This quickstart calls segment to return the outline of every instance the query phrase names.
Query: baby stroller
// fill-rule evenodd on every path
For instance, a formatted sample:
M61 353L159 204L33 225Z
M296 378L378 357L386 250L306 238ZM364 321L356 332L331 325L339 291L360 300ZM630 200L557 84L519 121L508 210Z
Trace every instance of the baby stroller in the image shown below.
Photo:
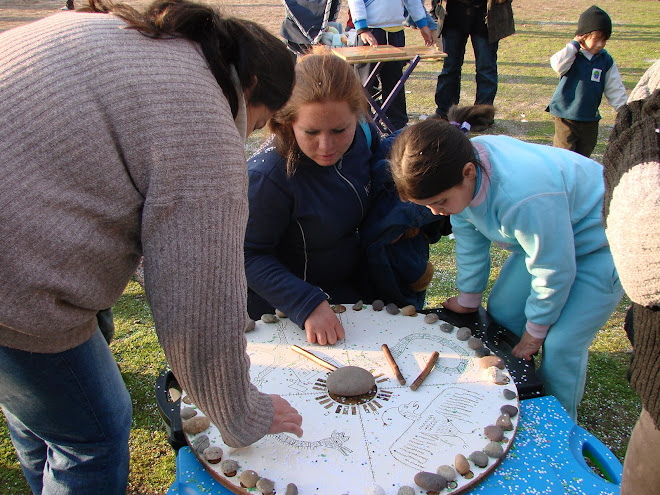
M325 35L340 34L342 25L336 22L341 5L341 0L283 0L286 14L281 26L280 34L285 40L289 49L297 56L308 52L312 46L320 43L329 44L322 39Z

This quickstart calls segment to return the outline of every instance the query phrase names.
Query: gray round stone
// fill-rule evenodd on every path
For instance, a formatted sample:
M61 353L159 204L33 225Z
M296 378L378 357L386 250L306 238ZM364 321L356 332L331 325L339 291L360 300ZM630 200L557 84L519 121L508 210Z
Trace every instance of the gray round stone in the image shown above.
M245 332L250 332L254 330L256 326L256 322L254 320L250 319L249 318L247 325L246 323Z
M240 482L243 487L248 488L255 488L257 481L261 478L259 474L252 470L246 470L241 473L240 478Z
M256 482L256 487L262 494L267 495L272 494L274 490L275 485L273 481L267 478L261 478Z
M329 392L336 395L349 397L361 395L365 394L371 390L375 384L375 379L370 372L362 368L355 366L344 366L332 372L325 381Z
M460 327L462 328L459 328L456 334L456 338L460 341L467 341L472 335L471 331L469 328L465 327Z
M361 311L363 308L363 301L361 300L357 301L352 307L353 310L356 311Z
M452 333L454 329L454 326L448 323L443 323L439 325L440 330L445 333Z
M272 314L263 314L261 317L261 321L264 323L271 324L276 323L280 320L279 319L276 315Z
M444 477L435 473L427 472L418 472L414 477L414 482L421 488L428 491L440 492L442 490L447 487L447 482Z
M504 455L504 451L502 446L499 442L491 441L484 447L483 451L488 457L495 458L500 458Z
M469 459L477 466L483 468L487 466L488 464L488 457L484 452L480 451L475 451L470 454Z
M455 480L457 475L456 471L453 466L445 465L441 465L436 469L437 474L443 476L448 483Z
M386 310L389 314L394 315L399 314L400 311L398 307L393 303L389 303L385 308Z
M484 434L489 440L497 442L501 441L504 437L504 433L503 429L499 426L495 425L490 425L484 428Z
M437 322L439 319L439 315L438 317L437 313L430 313L424 316L424 322L428 324L433 324Z
M503 391L503 395L505 399L510 400L512 400L516 398L517 396L517 394L513 391L509 389L504 389Z
M223 454L223 449L219 447L213 446L209 446L203 450L203 454L207 461L212 464L216 464L220 462L222 458Z
M515 406L506 404L508 405L503 405L500 409L501 412L508 415L508 416L512 418L514 417L518 414L518 410Z
M483 347L483 343L481 339L476 337L471 337L467 340L467 344L469 348L473 349L477 349Z
M197 415L197 411L194 408L190 407L185 407L181 409L181 419L185 421Z
M210 440L208 436L204 434L197 436L193 442L192 447L194 451L200 454L204 452L204 450L210 446Z
M385 307L385 303L381 300L374 300L372 304L372 309L375 311L381 311Z
M237 461L230 459L226 459L221 462L220 467L222 471L225 476L231 477L235 476L239 467Z
M288 483L286 488L285 495L298 495L298 490L297 485L296 485L293 483Z
M397 495L415 495L415 489L409 486L405 485L398 488Z

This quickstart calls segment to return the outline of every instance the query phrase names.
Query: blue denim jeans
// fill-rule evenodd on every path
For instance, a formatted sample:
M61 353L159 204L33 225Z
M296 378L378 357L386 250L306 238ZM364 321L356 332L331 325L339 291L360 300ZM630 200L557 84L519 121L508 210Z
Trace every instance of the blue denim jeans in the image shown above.
M496 95L498 83L497 64L497 58L498 42L489 43L487 30L474 29L470 32L458 27L451 27L443 30L443 47L448 56L444 59L443 68L437 80L435 99L438 114L445 116L449 108L454 104L458 104L460 97L462 64L463 66L467 39L470 37L475 56L476 74L476 89L475 104L493 104Z
M130 431L132 410L131 400L112 354L101 332L97 330L93 337L81 345L68 351L52 354L31 353L0 346L0 404L6 417L12 440L24 473L34 494L114 494L124 494L127 486L129 459L128 439Z

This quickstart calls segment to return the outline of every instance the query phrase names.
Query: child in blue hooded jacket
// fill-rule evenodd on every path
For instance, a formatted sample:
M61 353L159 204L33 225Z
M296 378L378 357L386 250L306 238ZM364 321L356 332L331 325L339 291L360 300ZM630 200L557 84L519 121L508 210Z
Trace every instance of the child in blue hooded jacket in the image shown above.
M490 273L490 247L493 242L511 251L488 297L488 311L495 321L522 338L512 351L514 356L528 360L543 346L542 362L539 371L547 392L555 396L575 420L584 389L589 346L598 330L608 319L623 294L605 235L601 216L604 188L602 166L578 154L557 148L523 142L506 136L480 136L469 140L457 125L436 119L428 119L405 130L394 143L391 156L392 172L401 198L428 207L435 215L449 215L456 240L457 286L460 294L444 302L443 307L458 313L475 312L480 306Z

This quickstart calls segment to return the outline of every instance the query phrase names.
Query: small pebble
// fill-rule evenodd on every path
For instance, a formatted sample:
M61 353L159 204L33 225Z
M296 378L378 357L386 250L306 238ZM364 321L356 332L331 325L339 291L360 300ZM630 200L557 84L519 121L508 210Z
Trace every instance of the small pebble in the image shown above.
M285 495L298 495L298 490L297 485L296 485L293 483L289 483L286 488Z
M439 317L437 313L430 313L424 316L424 322L428 324L432 324L436 323L439 319Z
M395 315L399 313L400 311L398 307L393 303L389 303L385 308L388 313L392 315Z
M199 433L200 433L210 427L210 418L203 416L196 416L192 418L183 422L182 424L182 428L185 433L193 435Z
M492 366L486 369L488 375L493 383L500 385L505 385L509 383L509 379L506 375L504 371L499 369L495 366Z
M508 414L503 414L497 419L496 424L496 426L500 426L503 430L508 431L512 431L513 427L511 420Z
M272 314L263 314L261 317L261 321L268 324L276 323L280 320L279 319L276 315Z
M501 370L505 369L505 364L503 360L499 357L495 355L491 355L483 357L480 359L479 364L483 369L488 368L494 366Z
M189 405L192 404L192 398L191 400L190 396L186 395L182 400L184 403Z
M375 311L381 311L385 306L384 302L381 300L374 300L372 304L372 309Z
M518 409L515 406L506 404L508 405L503 405L500 409L500 411L504 414L506 414L511 418L515 417L518 413Z
M484 428L484 433L487 438L492 441L497 442L501 441L504 437L504 433L503 429L499 426L495 425L490 425Z
M201 455L204 451L204 450L210 446L210 440L208 436L204 434L197 436L194 441L192 445L193 450Z
M473 349L477 349L483 347L483 343L481 339L476 337L471 337L467 340L467 344L469 348Z
M456 470L459 474L464 475L470 472L470 466L468 461L465 456L461 454L457 454L455 457L455 461L454 465Z
M505 399L510 400L512 400L517 397L517 394L513 391L509 389L504 389L503 391L503 395Z
M366 495L386 495L386 493L384 489L380 486L376 484L374 484L366 489L365 492Z
M480 358L482 358L488 355L490 351L485 347L480 347L482 348L475 349L475 357Z
M203 450L203 454L207 461L212 464L216 464L220 462L223 454L223 450L220 447L210 446Z
M408 305L401 308L401 311L402 315L407 316L415 316L417 313L416 309L414 305Z
M441 465L436 469L437 474L443 476L448 483L455 480L457 476L456 470L452 466L446 465Z
M283 312L278 309L275 309L275 314L280 318L287 318L287 315Z
M491 441L484 447L483 451L488 457L495 458L500 458L504 455L504 451L502 445L498 442Z
M221 462L220 467L224 475L228 477L232 477L236 475L239 466L236 460L230 459L226 459Z
M254 330L256 326L256 322L254 320L250 319L249 319L244 331L247 332L253 331Z
M469 459L477 466L483 468L487 466L488 464L488 457L484 452L480 451L474 451L471 455L470 453Z
M332 305L332 308L335 313L338 314L344 313L346 311L346 307L341 304L335 304L337 305Z
M399 488L397 492L397 495L415 495L415 489L409 486L405 485Z
M363 368L355 366L343 366L330 373L326 380L326 385L329 392L337 396L352 397L365 394L373 388L375 384L375 378L370 372Z
M452 333L454 329L454 326L448 323L441 323L439 327L442 332L447 333Z
M240 478L240 483L242 487L247 488L255 488L256 484L260 477L255 471L251 470L246 470L241 473Z
M197 415L197 411L193 408L189 407L184 407L181 411L181 419L185 421Z
M269 495L273 494L274 490L274 482L267 478L261 478L256 482L256 487L261 493L265 495Z
M456 334L456 338L460 341L467 341L472 335L471 331L469 328L465 327L460 327L462 328L459 328Z
M352 307L353 310L356 311L361 311L363 308L363 301L361 300L357 301Z
M414 482L421 488L428 491L439 492L444 489L448 485L446 479L442 476L435 473L427 472L418 472L414 477Z

